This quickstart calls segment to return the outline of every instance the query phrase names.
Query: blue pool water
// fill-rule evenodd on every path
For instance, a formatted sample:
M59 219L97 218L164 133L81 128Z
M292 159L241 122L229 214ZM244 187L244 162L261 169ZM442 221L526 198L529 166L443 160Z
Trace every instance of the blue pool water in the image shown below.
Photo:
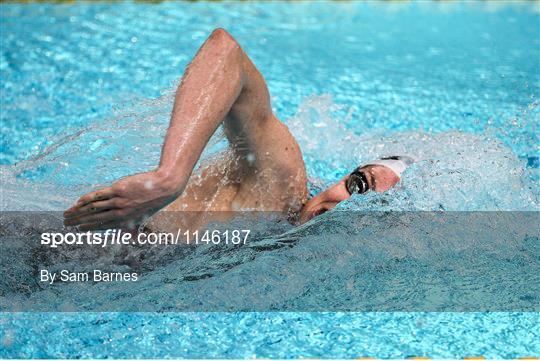
M267 79L275 112L289 127L302 147L313 193L338 178L360 162L391 153L410 153L421 161L405 174L401 186L385 194L353 198L339 207L348 210L467 210L538 211L539 169L540 20L538 3L362 3L358 2L262 3L166 3L145 5L129 3L110 4L40 5L1 4L1 144L2 210L62 210L83 192L127 174L148 169L156 165L172 102L172 93L186 64L213 27L226 27L238 40ZM312 313L293 312L195 313L2 313L0 357L192 357L372 357L391 358L413 356L456 358L478 355L501 358L540 355L540 314L533 312L461 313L402 312ZM224 282L234 282L234 273L218 267L236 255L200 251L200 260L170 262L147 273L157 288L161 275L178 273L207 261L216 263L214 278ZM410 245L381 244L382 254L352 260L364 267L396 257L429 260L430 250L419 238ZM316 252L308 229L333 220L337 212L330 212L306 227L293 231L300 244L296 252ZM538 248L531 247L510 262L510 268L526 261L538 267ZM349 240L329 230L322 234L328 251ZM246 260L234 267L239 272L254 269L255 261ZM131 302L120 290L109 289L110 297ZM47 300L47 293L31 289L35 301ZM224 145L218 134L206 155ZM72 288L60 286L56 291L69 299ZM210 281L200 280L192 287L204 289ZM2 282L2 296L11 292ZM316 268L317 263L293 265ZM99 299L102 291L89 289ZM444 251L457 254L449 245ZM262 260L265 251L253 257ZM338 272L327 277L341 278Z

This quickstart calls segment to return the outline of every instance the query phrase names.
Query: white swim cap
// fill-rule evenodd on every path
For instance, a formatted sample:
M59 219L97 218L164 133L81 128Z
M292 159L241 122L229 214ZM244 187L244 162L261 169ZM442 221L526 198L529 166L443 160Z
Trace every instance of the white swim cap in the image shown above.
M401 178L402 173L404 172L406 168L413 164L415 161L414 159L408 156L391 156L387 157L384 157L366 164L363 166L374 165L381 165L390 168L397 176Z

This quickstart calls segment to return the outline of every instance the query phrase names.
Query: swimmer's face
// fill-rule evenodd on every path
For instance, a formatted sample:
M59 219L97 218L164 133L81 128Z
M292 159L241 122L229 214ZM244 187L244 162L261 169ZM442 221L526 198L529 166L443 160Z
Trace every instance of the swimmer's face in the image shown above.
M339 203L351 197L346 187L346 182L349 176L348 175L338 182L309 200L304 206L300 213L300 222L304 223L316 216L334 208ZM384 192L393 187L399 181L399 177L391 170L387 167L380 165L369 165L361 168L365 175L368 185L369 191Z

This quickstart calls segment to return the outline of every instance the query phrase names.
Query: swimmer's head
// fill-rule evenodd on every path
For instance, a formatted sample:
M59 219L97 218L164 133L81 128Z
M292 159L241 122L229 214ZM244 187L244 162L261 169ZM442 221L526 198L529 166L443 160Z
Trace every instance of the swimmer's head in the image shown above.
M384 192L390 189L399 181L404 170L415 161L411 158L406 156L392 156L382 158L359 167L338 182L309 200L302 209L300 215L300 222L303 223L335 207L338 203L351 197L355 193L362 194L369 191Z

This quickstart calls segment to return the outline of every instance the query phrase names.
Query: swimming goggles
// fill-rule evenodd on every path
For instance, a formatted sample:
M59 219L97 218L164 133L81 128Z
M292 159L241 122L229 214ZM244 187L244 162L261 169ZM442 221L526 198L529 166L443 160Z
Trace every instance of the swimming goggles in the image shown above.
M364 172L360 170L360 167L356 168L349 176L346 181L346 188L350 195L354 193L362 194L368 191L369 187L366 176Z
M387 156L389 157L384 157L372 162L368 163L357 168L351 173L346 181L346 189L351 195L354 193L362 194L368 191L369 187L365 173L359 169L369 165L379 165L387 167L395 173L399 178L407 167L414 163L414 159L408 156Z

